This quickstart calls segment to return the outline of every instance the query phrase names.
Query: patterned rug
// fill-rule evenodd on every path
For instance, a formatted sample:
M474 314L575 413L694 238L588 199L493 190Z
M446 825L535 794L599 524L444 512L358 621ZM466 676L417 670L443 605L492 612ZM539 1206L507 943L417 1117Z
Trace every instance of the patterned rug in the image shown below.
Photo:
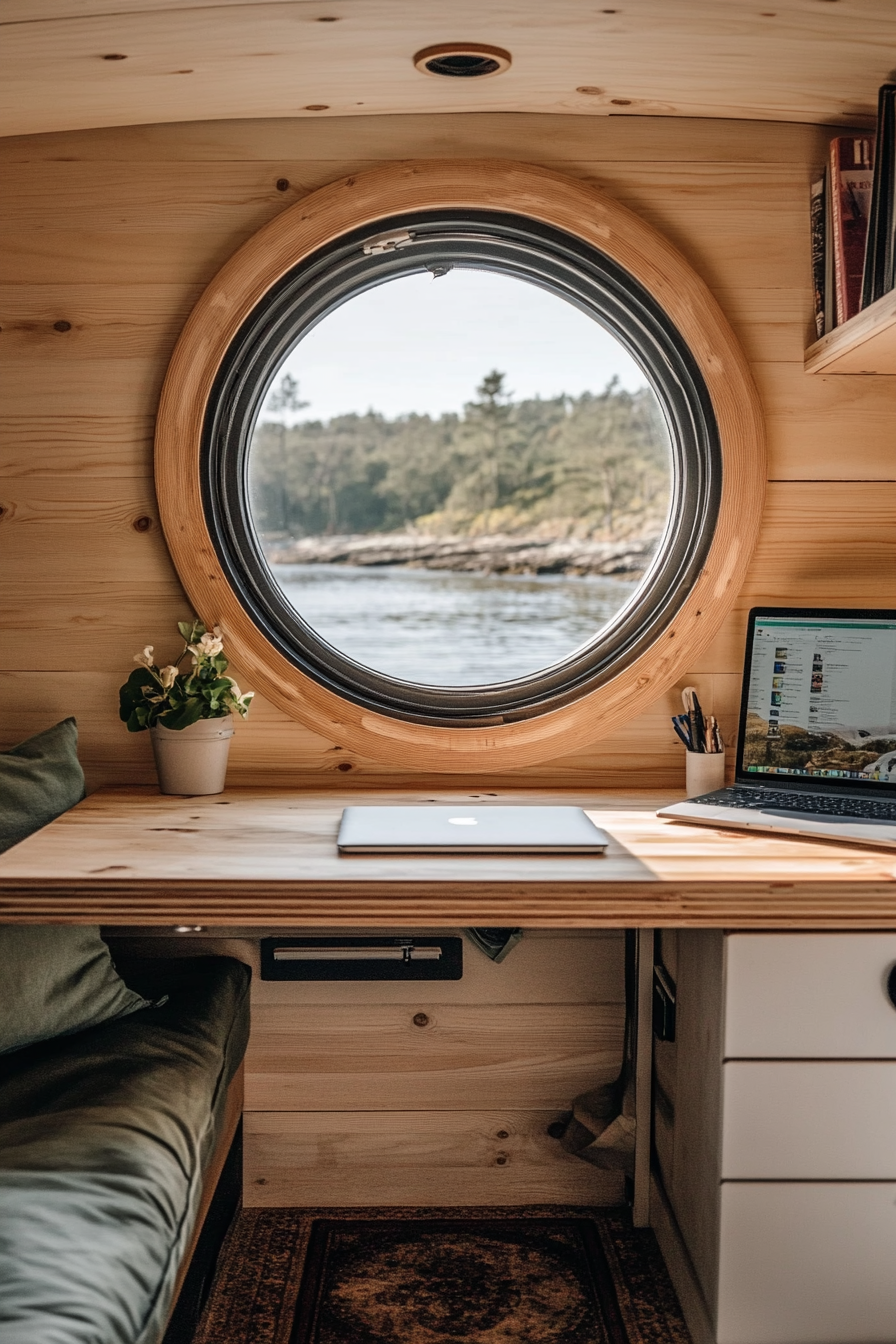
M246 1210L237 1217L223 1248L212 1292L194 1342L201 1344L691 1344L652 1231L632 1228L629 1215L621 1211L534 1207L524 1209L454 1209Z

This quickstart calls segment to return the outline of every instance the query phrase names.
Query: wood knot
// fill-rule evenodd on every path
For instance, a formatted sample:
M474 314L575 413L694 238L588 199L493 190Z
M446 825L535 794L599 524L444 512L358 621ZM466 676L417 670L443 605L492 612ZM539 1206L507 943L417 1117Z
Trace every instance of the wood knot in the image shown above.
M134 520L133 525L134 529L139 533L144 533L149 531L152 526L152 521L150 517L146 516L141 516Z
M279 178L276 182L276 190L279 192L285 192L289 189L290 185L289 179L285 178Z
M428 1026L430 1021L428 1015L424 1012L417 1012L413 1018L413 1024L418 1027L421 1028Z

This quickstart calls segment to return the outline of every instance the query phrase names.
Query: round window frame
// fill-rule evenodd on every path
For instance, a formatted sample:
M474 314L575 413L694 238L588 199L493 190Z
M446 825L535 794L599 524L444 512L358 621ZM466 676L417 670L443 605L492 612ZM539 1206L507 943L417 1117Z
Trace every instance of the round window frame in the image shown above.
M743 352L706 285L662 236L603 191L544 169L496 161L428 162L395 165L344 179L312 194L267 225L237 252L203 293L178 342L163 387L156 429L156 479L162 525L176 567L196 610L207 623L220 623L239 673L287 714L341 745L396 766L450 772L512 769L550 759L615 731L684 674L715 635L742 586L761 518L766 476L763 422L759 402ZM703 528L703 550L678 588L679 602L613 666L570 678L537 703L512 705L511 681L492 688L438 688L442 699L479 700L471 714L453 707L447 717L420 703L421 687L372 674L375 681L413 687L417 705L395 704L304 665L253 608L221 537L221 510L214 507L214 426L229 414L234 398L223 397L234 355L262 308L282 293L299 267L327 251L361 243L360 230L377 237L384 225L413 217L452 215L513 218L556 232L601 255L648 296L694 365L722 469L713 476L711 535Z

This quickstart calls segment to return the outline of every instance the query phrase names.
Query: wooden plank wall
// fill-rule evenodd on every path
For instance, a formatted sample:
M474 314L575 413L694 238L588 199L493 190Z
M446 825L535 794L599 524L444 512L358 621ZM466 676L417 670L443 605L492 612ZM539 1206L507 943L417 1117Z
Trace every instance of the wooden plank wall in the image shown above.
M117 720L116 691L145 642L174 651L173 624L189 612L159 530L153 491L151 452L154 410L167 361L186 314L213 273L254 230L309 191L342 175L399 158L492 155L531 161L598 183L667 234L711 286L748 352L766 412L770 447L768 503L751 577L723 631L688 675L733 730L746 610L755 602L869 605L892 603L896 542L896 458L893 441L896 378L805 375L801 359L811 334L807 188L833 131L802 125L663 118L473 114L200 123L53 134L0 141L5 188L0 205L0 348L4 392L0 425L0 631L0 748L72 712L78 716L89 783L153 781L148 736L128 736ZM339 788L402 781L391 771L324 740L258 699L249 720L237 728L230 777L234 783L329 781ZM533 768L503 782L679 786L684 760L668 725L674 689L637 721L561 760Z
M235 956L253 966L251 1039L245 1063L244 1200L247 1206L614 1204L623 1198L622 1174L601 1170L568 1154L546 1133L579 1093L616 1078L621 1067L624 1020L623 934L617 931L528 931L504 962L496 966L465 938L463 979L456 982L272 982L260 980L257 939L190 935L129 939L112 947L150 956L217 954ZM461 929L432 929L417 933L460 935Z

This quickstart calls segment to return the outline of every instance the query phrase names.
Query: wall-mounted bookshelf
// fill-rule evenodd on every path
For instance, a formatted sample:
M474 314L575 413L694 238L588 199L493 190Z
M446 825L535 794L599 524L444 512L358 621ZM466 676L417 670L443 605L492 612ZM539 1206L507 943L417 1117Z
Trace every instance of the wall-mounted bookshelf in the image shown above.
M896 289L887 293L843 324L835 328L809 347L805 356L805 369L807 373L847 374L896 374Z

